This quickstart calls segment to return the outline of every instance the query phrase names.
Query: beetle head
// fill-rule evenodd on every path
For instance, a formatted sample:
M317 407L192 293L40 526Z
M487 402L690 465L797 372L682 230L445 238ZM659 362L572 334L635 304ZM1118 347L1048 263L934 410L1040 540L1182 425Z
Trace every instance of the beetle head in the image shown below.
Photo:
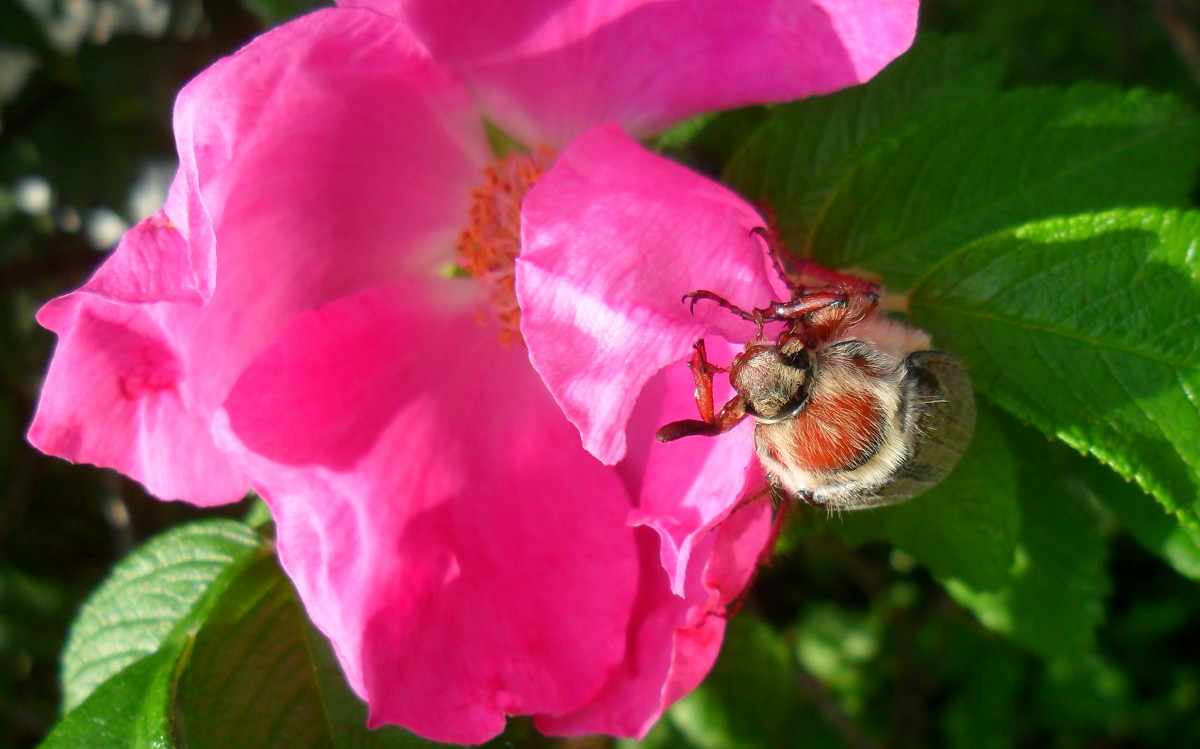
M794 416L805 404L813 376L814 359L799 340L791 340L781 346L763 343L752 343L733 360L730 375L731 383L745 403L745 411L761 423L775 423Z

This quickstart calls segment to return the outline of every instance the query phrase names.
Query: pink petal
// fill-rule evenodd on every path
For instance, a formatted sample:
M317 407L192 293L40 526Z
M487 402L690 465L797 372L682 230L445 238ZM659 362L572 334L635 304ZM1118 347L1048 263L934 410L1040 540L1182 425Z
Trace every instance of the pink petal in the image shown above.
M574 735L599 732L641 738L669 706L696 687L709 671L721 647L729 605L737 599L751 579L770 535L770 503L760 501L740 509L703 542L689 570L685 594L676 596L668 592L662 569L656 569L657 544L651 534L639 534L638 545L645 573L639 587L631 633L631 655L611 677L604 690L585 708L571 715L539 716L536 723L543 732ZM662 642L670 642L670 648L662 648Z
M171 213L184 217L189 216L189 207L179 204L185 197L177 181L169 198L170 213L163 209L133 227L122 239L119 246L84 288L99 297L114 302L146 303L161 302L185 302L200 306L211 297L215 281L211 229L204 221L195 226L195 235L204 235L203 240L191 242L170 217Z
M526 142L546 141L558 148L592 126L614 119L636 135L645 135L702 112L826 93L867 80L910 45L916 29L917 0L687 0L539 0L517 3L488 0L343 0L343 4L374 8L400 19L442 60L456 67L471 84L492 120Z
M147 487L154 494L165 499L185 499L204 506L236 501L246 493L249 485L212 443L208 419L197 413L186 385L185 365L171 335L141 310L76 294L50 302L39 312L38 321L61 336L45 381L42 396L27 438L37 449L76 461L114 467Z
M522 327L532 362L569 419L579 428L585 448L606 463L617 463L626 452L626 422L645 383L664 366L676 366L690 355L695 340L719 334L740 344L754 336L753 326L709 301L696 305L693 315L680 296L696 289L712 290L746 310L783 296L760 239L750 236L750 229L765 222L745 201L718 184L644 150L612 125L589 131L562 154L526 197L522 207L522 253L517 262L517 295L522 311Z
M753 424L750 419L720 437L694 436L663 445L652 436L659 426L682 418L697 418L690 371L680 362L659 372L643 389L628 428L633 443L626 458L617 467L637 505L628 520L635 525L646 525L657 531L661 540L660 563L667 572L673 593L683 595L687 569L692 568L696 550L739 504L765 492L768 483L753 446ZM715 347L709 353L733 355L733 347Z
M133 229L93 279L79 291L50 303L39 318L62 337L30 438L40 449L74 460L111 466L144 482L154 494L205 503L234 500L244 492L246 482L216 454L207 426L242 370L296 314L390 278L431 273L450 259L449 248L467 212L468 192L487 153L479 119L463 87L395 22L372 12L345 9L316 12L270 32L204 72L181 92L174 115L181 166L164 210ZM166 370L154 373L155 388L122 389L121 383L147 377L143 360L129 354L152 345Z
M278 529L279 554L316 624L331 638L353 686L370 704L371 724L396 723L437 741L481 743L504 729L505 714L566 712L579 709L593 697L626 654L626 633L639 579L633 530L624 525L629 500L617 476L573 444L572 432L520 351L501 348L492 329L480 328L469 309L452 313L444 304L469 283L444 280L384 287L298 317L282 336L240 379L219 422L223 440L271 505Z

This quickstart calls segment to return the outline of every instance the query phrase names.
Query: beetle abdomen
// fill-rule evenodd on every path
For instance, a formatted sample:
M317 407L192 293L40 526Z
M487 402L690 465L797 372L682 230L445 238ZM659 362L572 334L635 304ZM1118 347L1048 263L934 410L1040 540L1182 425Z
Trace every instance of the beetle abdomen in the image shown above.
M847 396L821 397L819 387L805 410L787 422L757 425L756 448L774 483L809 503L846 510L894 504L926 491L941 480L956 465L974 429L974 398L964 370L955 358L941 352L921 351L909 355L895 372L901 379L898 399L887 400L872 392L872 405L863 406L858 397L863 391L851 390ZM825 431L816 427L821 421L835 427Z
M822 473L851 470L864 464L876 454L882 437L881 429L885 421L882 403L869 391L863 390L810 399L802 411L790 420L773 425L763 425L756 433L761 447L780 456L791 455L790 462L805 471Z

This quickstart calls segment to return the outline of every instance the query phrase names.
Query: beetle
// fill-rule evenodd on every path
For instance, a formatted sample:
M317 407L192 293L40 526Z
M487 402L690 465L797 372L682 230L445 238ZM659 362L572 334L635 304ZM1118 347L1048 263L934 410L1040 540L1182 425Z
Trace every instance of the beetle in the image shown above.
M699 418L672 422L657 430L658 441L667 442L690 436L715 436L728 431L747 417L755 419L754 446L772 485L804 502L834 510L855 510L899 503L925 492L944 478L959 461L973 432L975 419L974 393L962 364L950 354L930 349L928 335L878 314L881 288L873 282L825 269L811 260L800 260L795 272L789 273L781 252L762 226L750 232L764 240L774 267L792 296L746 312L711 290L696 290L684 295L684 303L712 302L755 324L756 334L726 368L709 363L703 338L696 342L689 364L695 380ZM714 374L726 373L736 394L717 412L713 402ZM773 337L763 336L765 324L783 323L783 330Z

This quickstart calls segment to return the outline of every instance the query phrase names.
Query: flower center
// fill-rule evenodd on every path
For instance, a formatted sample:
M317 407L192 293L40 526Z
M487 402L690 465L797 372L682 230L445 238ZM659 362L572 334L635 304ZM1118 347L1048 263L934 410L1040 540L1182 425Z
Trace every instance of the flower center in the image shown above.
M472 191L468 225L458 240L459 265L476 280L482 283L500 326L499 338L505 346L523 342L519 329L520 311L515 294L515 259L520 250L520 207L525 195L553 161L554 152L546 147L540 147L533 154L513 153L484 168L482 185Z

